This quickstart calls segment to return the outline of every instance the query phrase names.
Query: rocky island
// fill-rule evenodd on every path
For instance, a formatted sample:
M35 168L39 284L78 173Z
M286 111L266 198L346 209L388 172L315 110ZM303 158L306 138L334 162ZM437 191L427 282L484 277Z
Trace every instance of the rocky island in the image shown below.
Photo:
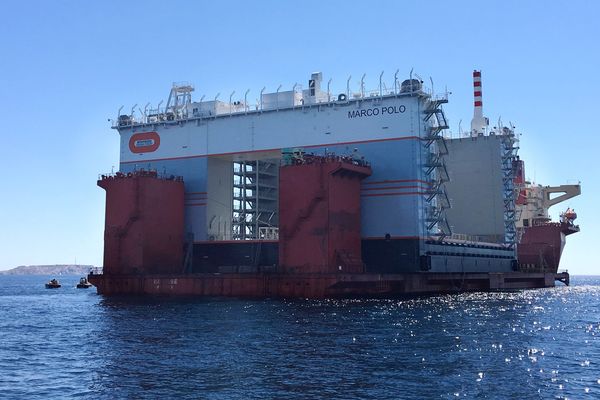
M99 269L92 265L61 264L55 265L37 265L19 266L8 270L0 271L0 275L74 275L85 276L93 269L95 271Z

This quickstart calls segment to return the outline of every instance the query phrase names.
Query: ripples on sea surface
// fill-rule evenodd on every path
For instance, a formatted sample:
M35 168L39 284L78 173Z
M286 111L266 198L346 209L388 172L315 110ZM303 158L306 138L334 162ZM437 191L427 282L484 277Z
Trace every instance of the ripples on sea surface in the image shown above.
M43 285L50 277L0 276L0 398L206 398L210 399L289 398L393 399L406 398L600 398L600 277L573 277L571 287L503 293L473 293L404 300L285 300L105 298L96 294L94 289L80 290L73 288L79 277L61 277L63 288L49 291Z

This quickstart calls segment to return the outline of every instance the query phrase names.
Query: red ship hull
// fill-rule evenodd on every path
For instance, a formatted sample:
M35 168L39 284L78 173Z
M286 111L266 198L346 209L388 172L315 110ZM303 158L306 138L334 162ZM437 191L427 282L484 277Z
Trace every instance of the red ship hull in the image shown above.
M518 258L521 271L557 272L566 240L566 236L579 231L579 227L575 225L564 222L546 222L537 224L535 226L524 228L523 236L518 246Z
M180 179L160 177L153 171L139 171L125 175L105 176L97 183L107 191L104 271L102 275L90 274L88 280L96 287L99 294L222 296L262 298L297 298L390 297L472 291L489 291L552 287L557 279L568 284L568 274L556 274L551 271L524 272L520 271L502 272L473 272L427 272L431 267L426 260L401 274L370 271L363 264L360 217L360 180L372 173L369 166L334 157L315 157L280 168L280 207L278 251L280 261L267 264L218 263L219 268L211 270L202 263L194 270L194 247L192 242L184 243L184 184ZM207 262L215 258L208 252L198 255ZM393 256L384 245L382 254ZM198 246L206 251L209 244ZM252 248L256 254L261 247Z
M511 272L507 273L425 273L399 274L369 274L309 273L305 274L265 273L209 273L166 275L89 275L88 280L96 286L99 294L108 295L172 295L195 296L217 296L259 298L307 298L318 299L329 298L384 297L382 298L433 294L478 291L499 291L537 288L554 287L556 279L568 285L569 274Z

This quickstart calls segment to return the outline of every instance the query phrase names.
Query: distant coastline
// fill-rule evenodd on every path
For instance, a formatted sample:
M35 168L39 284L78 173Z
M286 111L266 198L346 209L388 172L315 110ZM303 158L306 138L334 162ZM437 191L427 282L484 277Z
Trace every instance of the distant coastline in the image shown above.
M97 270L96 266L90 265L62 264L55 265L36 265L20 266L4 271L0 271L0 275L79 275L84 276L88 274L92 269Z

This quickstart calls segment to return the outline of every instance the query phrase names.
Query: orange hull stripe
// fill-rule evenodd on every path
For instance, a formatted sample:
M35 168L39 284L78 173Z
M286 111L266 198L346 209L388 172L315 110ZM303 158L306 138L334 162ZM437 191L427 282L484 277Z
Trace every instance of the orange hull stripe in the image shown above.
M412 189L427 190L427 188L424 188L420 186L385 186L387 187L373 188L365 188L360 190L365 191L379 191L384 190L403 189Z
M430 185L430 183L426 181L415 179L405 179L403 180L393 180L373 181L369 181L363 182L363 185L378 185L382 184L399 183L411 183L416 182L421 183L426 185Z
M371 197L390 196L396 196L417 195L424 195L428 193L424 192L398 192L396 193L386 193L368 194L364 194L360 196L363 197Z

